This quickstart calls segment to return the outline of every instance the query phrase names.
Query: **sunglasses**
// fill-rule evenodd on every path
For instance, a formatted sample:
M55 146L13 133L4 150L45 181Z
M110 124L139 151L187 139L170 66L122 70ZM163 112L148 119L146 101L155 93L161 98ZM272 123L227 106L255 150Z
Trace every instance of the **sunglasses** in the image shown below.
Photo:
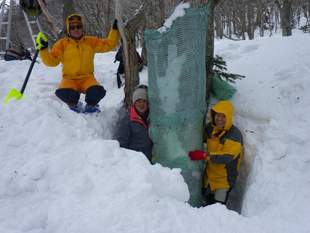
M82 25L71 25L73 26L69 26L69 30L73 30L77 29L78 30L82 29Z

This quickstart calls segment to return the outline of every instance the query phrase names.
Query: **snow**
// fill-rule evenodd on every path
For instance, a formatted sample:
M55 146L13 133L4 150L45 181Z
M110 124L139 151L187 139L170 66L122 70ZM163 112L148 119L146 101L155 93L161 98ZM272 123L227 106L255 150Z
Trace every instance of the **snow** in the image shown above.
M240 189L243 193L242 209L240 214L219 204L201 208L193 208L186 202L190 196L179 169L169 169L158 164L150 165L143 154L121 148L113 136L118 116L117 112L123 98L123 90L117 88L115 73L118 65L113 63L115 53L112 52L96 56L95 75L107 90L107 95L101 102L102 113L96 116L74 113L55 97L54 92L60 79L61 67L47 68L40 62L35 65L23 98L19 101L12 101L6 106L2 104L0 110L0 232L7 233L73 233L98 232L121 233L152 232L161 233L216 232L225 233L237 232L254 233L309 233L310 163L308 135L310 130L310 100L309 87L310 59L309 34L295 32L293 37L286 38L276 35L270 38L258 38L252 41L242 41L238 42L226 40L216 41L215 53L224 57L229 67L229 71L246 75L246 78L236 83L238 92L232 100L235 107L235 123L242 131L245 141L245 159L242 165L241 184ZM29 61L17 61L5 62L0 60L0 99L3 100L11 88L20 88L30 63ZM147 83L147 73L145 69L142 74L142 83Z
M190 7L190 5L189 3L185 3L181 2L183 3L178 4L169 18L166 19L163 26L158 29L159 32L162 33L163 33L169 30L175 20L179 17L181 17L185 15L185 9Z

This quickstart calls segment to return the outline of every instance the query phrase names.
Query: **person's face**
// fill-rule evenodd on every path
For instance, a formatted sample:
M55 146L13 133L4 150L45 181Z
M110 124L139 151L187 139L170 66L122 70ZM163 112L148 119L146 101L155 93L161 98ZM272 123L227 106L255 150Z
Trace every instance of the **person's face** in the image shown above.
M225 114L221 113L215 113L214 117L214 121L215 125L219 128L224 128L224 127L226 123L226 118Z
M139 113L144 114L148 109L148 102L146 100L142 99L138 99L134 104L136 109Z
M70 36L75 39L77 39L81 38L81 37L83 33L83 29L82 24L70 24L69 28L70 32Z

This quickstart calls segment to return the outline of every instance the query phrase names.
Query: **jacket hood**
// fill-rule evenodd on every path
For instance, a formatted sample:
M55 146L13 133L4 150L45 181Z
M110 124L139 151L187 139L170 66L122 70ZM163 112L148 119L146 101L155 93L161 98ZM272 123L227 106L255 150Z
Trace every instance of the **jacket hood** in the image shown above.
M81 23L83 28L82 31L83 29L83 34L84 36L84 32L85 28L83 16L79 14L75 13L70 15L66 18L66 34L69 38L70 36L71 38L69 29L70 23L70 22L72 23L76 22L77 23ZM80 18L80 20L77 19L72 21L69 21L70 18L74 18L75 17Z
M224 128L225 131L229 130L232 126L233 122L233 106L231 102L229 101L219 101L218 103L214 105L211 109L211 117L212 123L215 127L214 117L215 113L222 113L224 114L226 118L226 122Z

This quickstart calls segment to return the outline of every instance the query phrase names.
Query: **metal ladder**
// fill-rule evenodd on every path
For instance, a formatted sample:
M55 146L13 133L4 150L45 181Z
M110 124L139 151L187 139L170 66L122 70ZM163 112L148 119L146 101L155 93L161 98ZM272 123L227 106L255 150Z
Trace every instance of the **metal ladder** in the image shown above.
M4 39L5 40L5 44L4 51L1 51L0 52L1 55L5 53L3 52L10 47L11 26L12 18L12 6L13 8L12 0L10 0L10 4L9 7L6 3L6 0L3 0L0 5L1 6L0 17L0 37L1 43ZM9 11L8 14L8 18L6 22L4 22L4 18L7 10ZM3 37L2 35L2 31L5 31L5 35ZM5 28L2 27L4 26Z
M27 26L28 30L32 40L34 48L36 47L36 42L35 42L38 32L42 31L42 28L38 20L39 19L31 20L30 22L29 18L25 12L24 10L23 13ZM33 27L37 27L37 33L34 33Z
M8 5L6 4L6 0L3 0L0 5L1 6L0 15L0 42L5 39L5 46L4 48L0 48L0 55L3 55L7 49L11 47L11 32L12 24L13 0L10 0L10 4ZM39 31L42 31L42 28L38 20L39 19L31 20L30 20L28 16L25 12L26 11L22 11L23 13L24 18L27 25L27 28L33 44L33 47L37 46L36 45L35 39ZM7 14L7 21L4 21L4 19Z

